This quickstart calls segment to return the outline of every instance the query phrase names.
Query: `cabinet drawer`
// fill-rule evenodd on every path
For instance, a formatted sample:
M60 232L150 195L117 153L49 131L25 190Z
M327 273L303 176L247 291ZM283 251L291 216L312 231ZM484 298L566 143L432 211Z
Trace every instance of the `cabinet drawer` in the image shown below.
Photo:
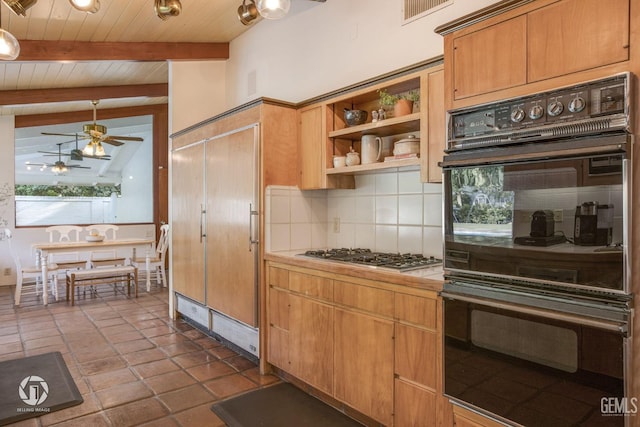
M436 389L437 340L436 333L421 329L401 324L396 324L395 347L395 373L400 376L408 380L421 384L434 390Z
M289 289L292 291L297 292L306 296L313 297L328 301L333 301L333 280L317 276L290 271L289 274Z
M394 427L411 427L436 426L436 396L433 392L415 386L396 378L395 383L395 394L394 398L395 404L395 411Z
M334 300L336 303L370 312L382 316L389 317L393 317L394 309L394 292L354 284L347 282L336 281L334 289Z
M269 328L269 338L267 360L270 363L285 370L289 370L289 334L287 331L271 326Z
M396 319L435 330L437 323L437 301L434 299L398 293L395 294L395 315Z
M289 294L288 292L270 288L269 297L269 324L285 330L289 330Z
M289 270L284 269L270 266L269 269L269 285L285 289L289 289Z

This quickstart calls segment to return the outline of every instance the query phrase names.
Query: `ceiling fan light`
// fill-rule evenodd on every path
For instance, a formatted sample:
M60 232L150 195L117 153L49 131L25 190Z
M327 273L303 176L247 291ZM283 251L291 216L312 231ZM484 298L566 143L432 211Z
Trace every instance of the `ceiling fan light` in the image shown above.
M290 8L291 2L290 0L257 0L256 6L261 16L267 19L280 19L284 17L288 12Z
M4 29L0 28L0 60L15 60L19 56L20 52L20 46L18 40L10 33Z
M100 141L96 144L95 151L95 156L100 157L107 155Z
M254 0L249 0L249 4L247 5L245 0L243 1L242 5L238 7L238 17L241 23L246 26L251 24L251 22L257 18L259 14L255 4Z
M19 15L26 16L26 10L28 9L37 3L37 0L2 0L15 14Z
M182 7L180 0L154 0L154 9L156 14L160 19L165 20L173 16L177 16L181 13Z
M94 154L94 147L92 142L89 142L82 151L84 155L91 156L95 155Z
M69 0L71 5L77 10L92 14L97 12L100 8L100 4L99 0Z

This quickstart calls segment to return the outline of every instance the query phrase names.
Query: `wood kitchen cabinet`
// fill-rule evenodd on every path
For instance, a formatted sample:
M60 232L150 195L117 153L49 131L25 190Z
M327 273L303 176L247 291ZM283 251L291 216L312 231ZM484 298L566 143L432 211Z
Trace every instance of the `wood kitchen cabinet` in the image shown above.
M437 408L438 392L441 388L438 368L440 363L441 357L437 332L438 318L437 302L436 295L428 298L409 294L396 293L395 302L395 318L397 319L395 327L395 423L395 427L430 425L437 425L438 415Z
M268 346L268 362L350 408L383 425L392 426L420 426L441 424L439 412L442 407L441 350L439 345L441 325L436 292L417 289L403 290L402 286L339 274L277 263L267 262L269 278L267 317L269 323Z
M613 0L605 2L597 0L523 0L500 2L437 28L436 32L444 36L445 88L445 104L447 110L538 92L602 77L635 68L630 65L633 38L637 38L631 30L631 0Z
M444 80L442 64L430 63L416 71L403 73L398 77L388 77L357 85L358 89L350 90L340 90L338 96L327 95L322 102L300 108L298 113L299 125L300 178L298 184L301 189L334 188L355 188L353 175L390 169L409 168L422 169L421 179L426 182L441 182L441 171L437 164L442 159L445 135ZM334 155L345 155L352 148L359 153L361 137L365 135L373 135L381 137L391 137L395 142L408 134L421 137L421 157L353 166L334 168L332 160ZM387 119L372 122L371 111L380 109L378 92L381 88L392 94L405 94L416 89L421 95L421 101L414 106L414 112L406 116L392 117L392 111ZM344 108L366 110L369 116L365 124L349 127L344 120ZM393 155L388 151L381 157Z
M470 411L458 406L453 406L453 425L456 427L503 427L504 425L491 420L476 413Z

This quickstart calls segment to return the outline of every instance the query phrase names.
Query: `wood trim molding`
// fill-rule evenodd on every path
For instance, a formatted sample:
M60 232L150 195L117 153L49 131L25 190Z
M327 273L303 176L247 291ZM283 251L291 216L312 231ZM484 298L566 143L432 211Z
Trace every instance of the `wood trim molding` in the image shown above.
M502 1L466 15L448 23L443 24L435 28L434 32L442 36L453 32L498 15L536 0L504 0Z
M20 54L16 61L76 61L99 60L104 61L115 60L138 61L191 60L225 60L229 58L229 43L143 42L92 42L70 41L28 40L19 40L20 46Z
M0 105L16 105L57 102L80 101L91 99L122 98L147 96L148 97L168 97L168 84L164 83L159 84L128 85L118 86L88 87L64 88L36 89L24 90L12 90L0 91Z
M33 127L40 126L62 124L93 120L93 110L85 110L83 111L77 111L58 113L53 113L30 115L21 115L15 116L15 128ZM100 109L98 115L99 119L105 119L122 118L146 115L154 115L168 108L166 104L156 104L122 108Z

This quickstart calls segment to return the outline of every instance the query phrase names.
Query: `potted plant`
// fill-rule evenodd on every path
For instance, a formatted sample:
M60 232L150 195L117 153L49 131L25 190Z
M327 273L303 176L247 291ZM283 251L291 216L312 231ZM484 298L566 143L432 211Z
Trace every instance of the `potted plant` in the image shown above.
M401 95L391 94L384 89L378 90L380 98L379 102L381 107L393 107L395 117L398 117L413 113L413 103L419 101L420 94L418 90L413 90Z

